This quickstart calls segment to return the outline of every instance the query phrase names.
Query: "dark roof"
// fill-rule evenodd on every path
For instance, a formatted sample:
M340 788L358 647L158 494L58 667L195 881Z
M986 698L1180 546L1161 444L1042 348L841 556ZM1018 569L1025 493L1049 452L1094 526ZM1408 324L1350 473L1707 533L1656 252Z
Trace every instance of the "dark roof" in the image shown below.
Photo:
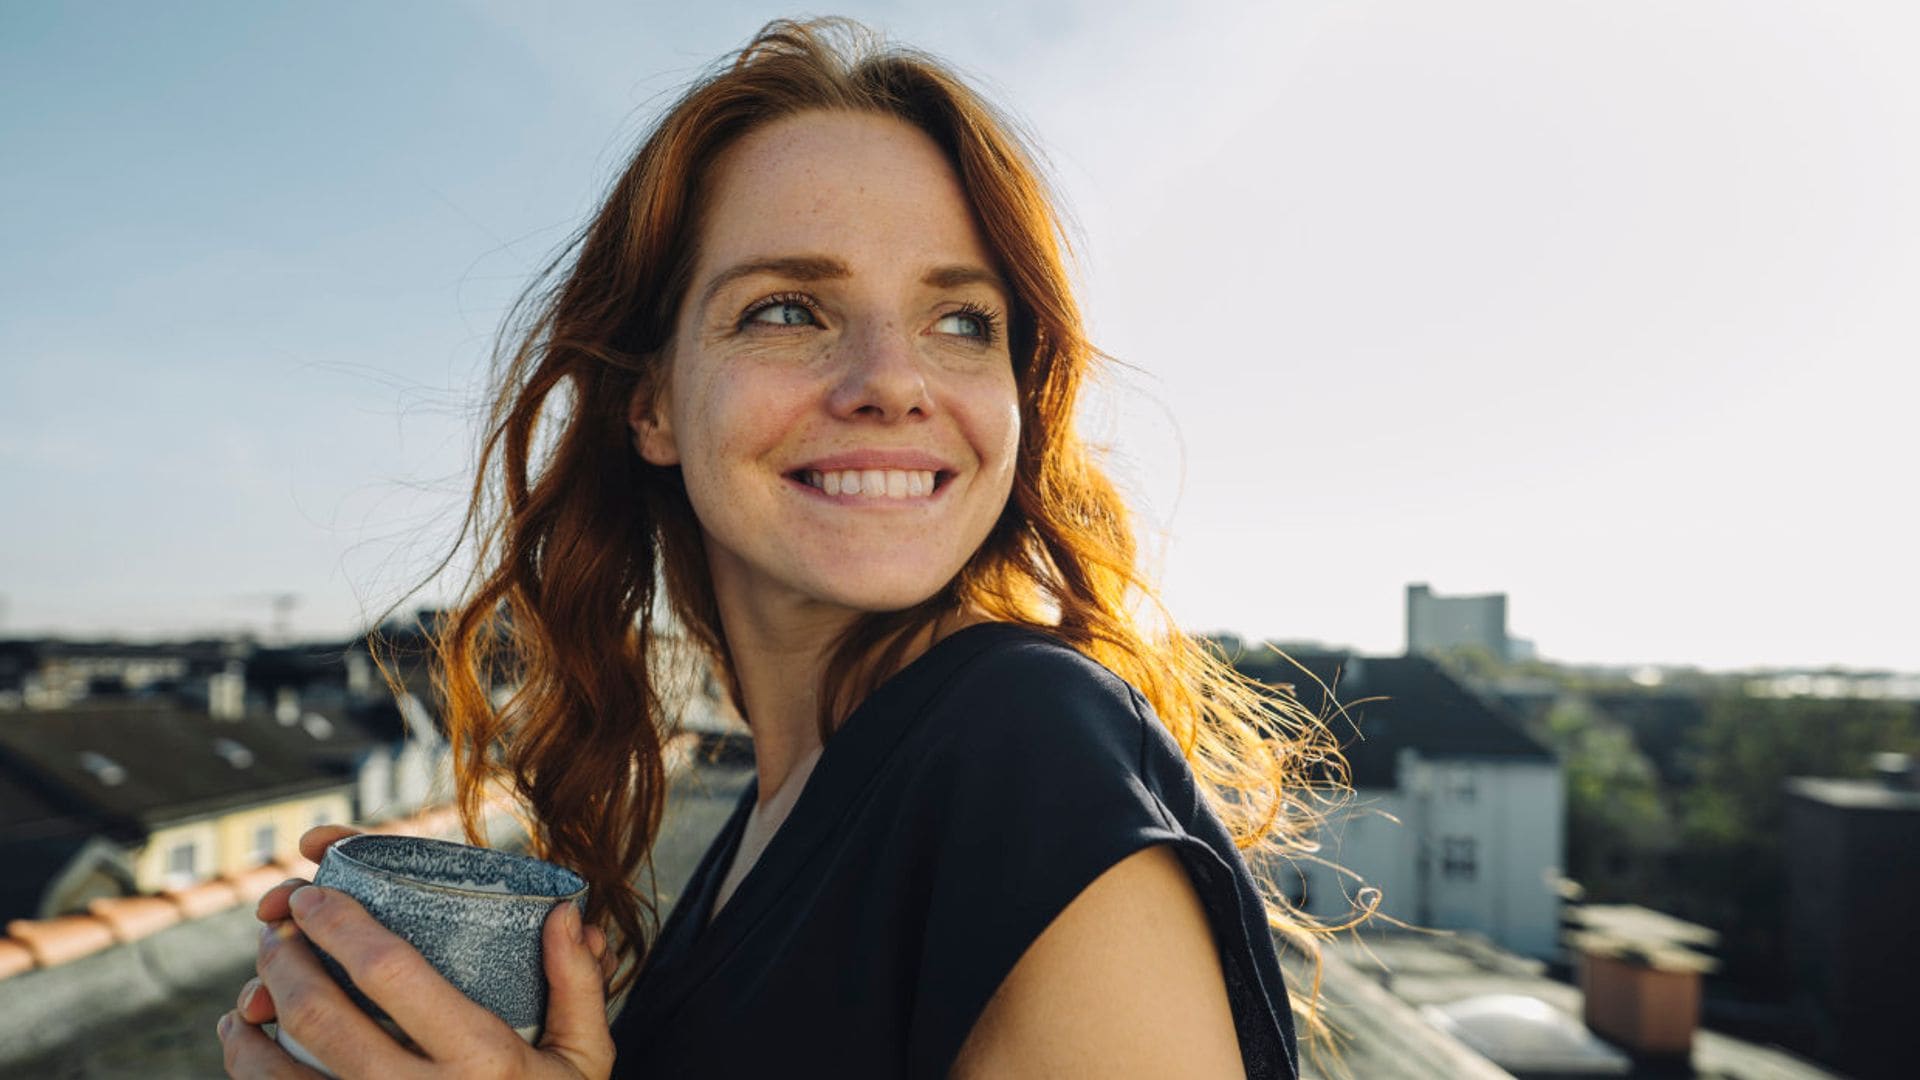
M100 830L99 826L34 772L0 760L0 864L7 868L0 875L0 919L37 916L45 887ZM0 723L10 722L18 713L0 714Z
M192 710L136 701L104 706L0 714L0 759L11 773L29 772L49 799L95 820L110 832L137 834L168 823L350 784L352 759L371 740L342 719L311 715L287 726L266 714L225 722Z
M65 799L32 771L0 759L0 847L17 840L51 835L84 834L92 831L84 815L77 812L71 800Z
M1466 758L1553 761L1553 752L1526 732L1508 710L1477 696L1424 656L1361 657L1345 653L1289 653L1311 676L1262 648L1246 651L1237 662L1242 671L1270 684L1290 686L1296 698L1311 711L1323 715L1342 745L1356 787L1394 787L1397 779L1396 762L1401 749L1412 749L1425 759ZM1344 717L1333 711L1336 702L1346 708ZM1334 690L1331 700L1320 683Z

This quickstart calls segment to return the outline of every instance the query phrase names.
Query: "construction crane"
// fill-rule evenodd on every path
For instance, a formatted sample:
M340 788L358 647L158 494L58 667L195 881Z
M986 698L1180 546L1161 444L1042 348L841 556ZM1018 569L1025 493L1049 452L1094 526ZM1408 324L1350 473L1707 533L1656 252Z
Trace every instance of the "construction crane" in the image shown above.
M282 645L291 643L292 636L291 617L300 602L300 596L292 592L239 594L229 598L233 603L253 605L266 604L271 612L269 629L273 643Z

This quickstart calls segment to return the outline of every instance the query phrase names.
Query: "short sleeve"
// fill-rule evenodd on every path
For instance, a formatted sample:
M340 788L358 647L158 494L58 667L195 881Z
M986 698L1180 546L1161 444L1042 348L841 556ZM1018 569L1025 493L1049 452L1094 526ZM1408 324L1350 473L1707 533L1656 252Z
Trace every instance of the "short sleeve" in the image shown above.
M1192 774L1157 718L1127 683L1070 648L1044 640L1023 640L993 650L955 681L934 716L924 757L916 832L925 837L926 914L909 1040L910 1076L943 1078L986 1005L1027 948L1079 893L1112 866L1145 847L1166 842L1175 848L1202 898L1219 947L1249 1077L1294 1076L1291 1022L1264 916L1246 868L1218 821L1196 796Z

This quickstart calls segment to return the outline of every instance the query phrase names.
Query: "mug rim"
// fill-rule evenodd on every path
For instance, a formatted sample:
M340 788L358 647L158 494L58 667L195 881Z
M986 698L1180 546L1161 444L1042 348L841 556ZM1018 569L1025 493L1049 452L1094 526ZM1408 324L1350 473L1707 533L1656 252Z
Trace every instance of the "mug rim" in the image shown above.
M360 870L412 887L498 901L516 901L539 900L556 903L581 900L590 888L581 875L565 867L529 856L494 848L452 842L429 837L405 836L396 834L362 833L341 839L328 847L323 859L336 856ZM352 855L345 847L356 841L381 839L405 841L449 848L462 848L483 851L508 859L520 859L544 863L581 882L580 887L564 894L554 894L474 889L432 881L372 864Z

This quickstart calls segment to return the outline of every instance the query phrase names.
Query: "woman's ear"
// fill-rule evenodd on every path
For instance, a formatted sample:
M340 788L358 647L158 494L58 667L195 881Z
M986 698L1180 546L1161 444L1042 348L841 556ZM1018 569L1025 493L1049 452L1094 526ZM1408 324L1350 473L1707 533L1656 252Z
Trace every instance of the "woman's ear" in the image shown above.
M664 395L650 383L643 381L635 390L629 401L628 422L636 452L648 463L659 466L679 465L679 458L670 423L666 414Z

